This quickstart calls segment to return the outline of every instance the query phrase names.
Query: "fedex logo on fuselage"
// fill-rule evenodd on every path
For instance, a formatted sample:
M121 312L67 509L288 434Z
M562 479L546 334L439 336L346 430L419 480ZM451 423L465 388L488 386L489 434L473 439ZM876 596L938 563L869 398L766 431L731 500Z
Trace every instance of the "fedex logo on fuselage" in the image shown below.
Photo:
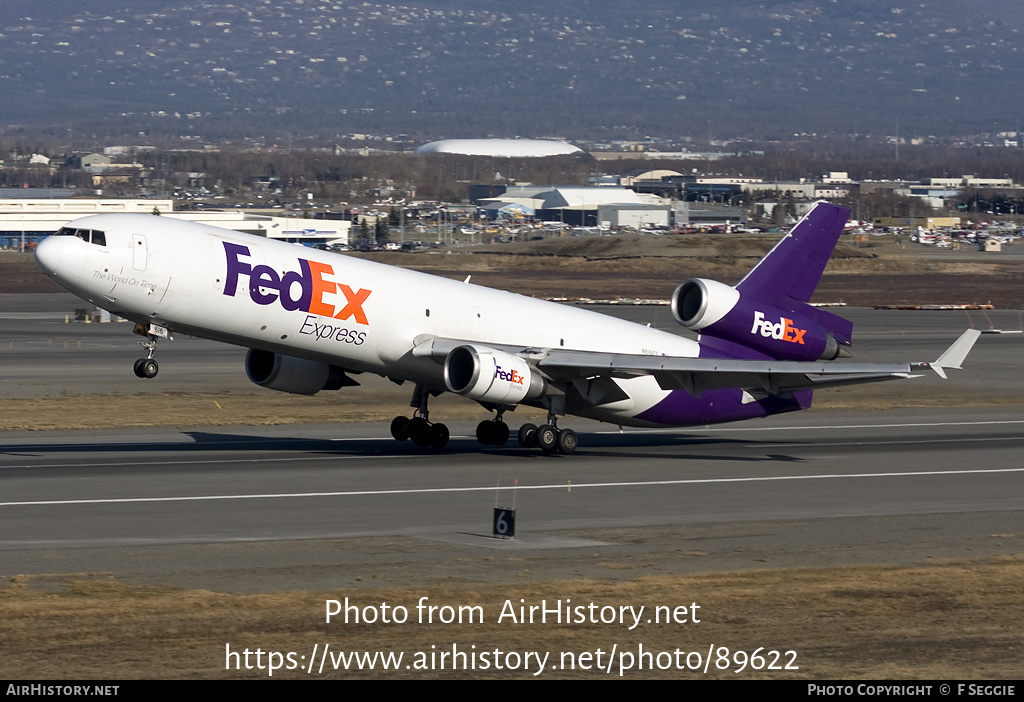
M242 259L250 257L250 251L247 246L223 241L227 262L224 294L233 297L237 289L239 276L249 276L249 297L258 305L269 305L277 301L287 311L301 311L342 320L353 318L356 323L368 325L368 320L362 306L373 291L361 288L355 292L347 285L338 283L330 278L335 274L331 265L298 258L300 271L290 271L280 274L273 268L262 264L254 266ZM345 304L339 309L323 300L324 295L339 294L344 296Z
M762 337L777 339L793 343L805 344L804 337L807 329L800 329L793 326L793 320L783 317L778 323L767 320L761 311L755 311L751 333L759 333Z
M501 367L496 365L495 370L495 378L517 384L524 384L525 377L517 372L516 370L508 371L504 371Z

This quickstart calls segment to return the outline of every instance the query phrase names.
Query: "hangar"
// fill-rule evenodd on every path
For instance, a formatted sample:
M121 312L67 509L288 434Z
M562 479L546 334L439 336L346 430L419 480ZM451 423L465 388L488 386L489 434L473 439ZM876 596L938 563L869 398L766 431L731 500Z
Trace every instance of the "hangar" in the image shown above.
M671 217L671 207L667 202L653 196L641 195L627 188L602 187L508 186L503 193L494 197L480 199L476 203L494 219L502 212L514 207L524 214L545 221L559 221L567 224L587 226L669 226Z

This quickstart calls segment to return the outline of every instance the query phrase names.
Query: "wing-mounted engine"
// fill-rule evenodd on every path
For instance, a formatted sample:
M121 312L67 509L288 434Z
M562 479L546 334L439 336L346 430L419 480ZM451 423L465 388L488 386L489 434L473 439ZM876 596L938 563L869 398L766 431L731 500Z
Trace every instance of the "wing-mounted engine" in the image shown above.
M708 279L689 279L676 288L671 298L671 309L677 321L685 327L713 337L737 343L777 359L808 361L813 360L833 360L840 355L840 342L848 345L852 326L847 320L803 302L789 299L786 306L764 302L742 293L736 288Z
M250 380L257 385L270 389L296 394L313 395L322 390L335 390L348 386L354 386L360 384L346 375L344 369L329 364L256 349L249 349L245 361L246 373Z
M455 348L447 355L444 365L445 384L450 391L480 402L498 405L514 405L526 399L537 399L545 393L546 381L528 362L517 356L484 346L466 344Z

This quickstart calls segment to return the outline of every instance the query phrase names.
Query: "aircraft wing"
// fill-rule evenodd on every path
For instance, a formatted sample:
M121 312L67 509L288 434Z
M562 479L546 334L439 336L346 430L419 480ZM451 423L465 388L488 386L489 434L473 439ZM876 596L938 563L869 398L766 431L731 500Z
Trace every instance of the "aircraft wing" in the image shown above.
M698 397L706 390L737 387L749 391L763 391L773 395L802 389L838 386L910 377L915 369L914 364L874 364L685 358L635 355L602 354L568 351L553 351L538 364L539 369L554 380L571 380L575 378L602 376L625 378L647 375L653 376L663 390L684 389Z
M958 369L980 335L978 330L968 330L934 362L888 364L824 361L817 362L696 358L608 353L554 349L537 349L503 345L487 345L528 359L546 376L555 382L597 377L626 378L651 375L664 390L683 389L698 397L705 390L732 388L776 394L798 390L832 387L912 377L916 371L931 369L945 379L945 369ZM450 339L431 338L422 340L413 350L414 355L429 356L441 361L452 349L467 342Z

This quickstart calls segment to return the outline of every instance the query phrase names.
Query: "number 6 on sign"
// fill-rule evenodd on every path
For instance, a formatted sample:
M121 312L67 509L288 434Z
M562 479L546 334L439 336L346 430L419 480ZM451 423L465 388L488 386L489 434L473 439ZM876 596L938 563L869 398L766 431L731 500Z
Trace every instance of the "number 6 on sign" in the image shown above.
M497 537L508 538L513 538L515 534L515 510L511 509L494 507L493 531L493 535Z

